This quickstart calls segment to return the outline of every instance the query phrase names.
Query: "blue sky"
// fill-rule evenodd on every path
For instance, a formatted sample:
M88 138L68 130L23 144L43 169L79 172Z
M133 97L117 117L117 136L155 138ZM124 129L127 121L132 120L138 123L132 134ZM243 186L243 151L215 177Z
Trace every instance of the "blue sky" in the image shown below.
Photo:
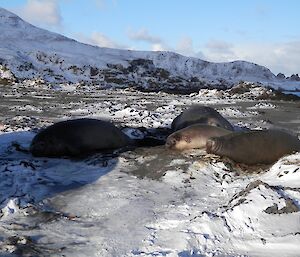
M16 13L24 19L35 25L69 36L83 42L101 46L141 50L163 50L174 51L188 56L192 56L215 62L230 61L240 59L257 63L269 67L274 73L283 72L287 75L294 73L300 73L300 21L299 17L300 1L294 0L283 1L277 0L214 0L207 1L189 0L85 0L0 0L0 6Z

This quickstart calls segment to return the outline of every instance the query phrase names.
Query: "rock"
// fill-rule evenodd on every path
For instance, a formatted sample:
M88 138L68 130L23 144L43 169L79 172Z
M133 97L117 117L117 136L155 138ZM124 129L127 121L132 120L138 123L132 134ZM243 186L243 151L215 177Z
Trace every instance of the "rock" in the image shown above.
M292 74L291 77L287 78L291 81L300 81L300 78L298 74Z
M286 76L282 73L278 73L276 77L279 79L286 79Z

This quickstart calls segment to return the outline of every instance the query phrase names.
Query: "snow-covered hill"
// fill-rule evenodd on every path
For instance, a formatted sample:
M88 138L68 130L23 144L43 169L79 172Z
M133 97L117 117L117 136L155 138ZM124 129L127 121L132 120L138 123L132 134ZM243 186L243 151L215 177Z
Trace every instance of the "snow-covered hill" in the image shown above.
M243 61L237 61L225 63L213 63L195 58L187 57L171 52L154 52L123 50L97 47L85 44L58 34L33 26L7 10L0 8L0 65L11 71L19 79L39 77L49 82L88 82L97 83L105 86L113 84L122 87L132 87L150 90L164 88L179 90L188 88L197 89L213 85L222 86L230 86L241 80L252 82L259 82L281 86L285 79L278 79L269 69L256 64ZM291 89L294 89L299 82L294 82Z

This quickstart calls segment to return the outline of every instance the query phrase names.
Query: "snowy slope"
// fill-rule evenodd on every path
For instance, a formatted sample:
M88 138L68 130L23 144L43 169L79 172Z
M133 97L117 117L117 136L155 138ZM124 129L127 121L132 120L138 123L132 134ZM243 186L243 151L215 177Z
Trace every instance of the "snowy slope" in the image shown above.
M26 22L14 14L0 7L0 64L6 65L18 78L32 78L39 77L51 82L69 82L90 81L100 83L134 84L145 88L161 84L171 87L177 83L184 87L192 86L200 88L207 84L231 85L241 80L256 82L261 82L277 84L283 84L270 70L256 64L243 61L237 61L226 63L212 63L195 58L186 57L172 52L154 52L136 51L102 48L81 43L67 37L38 28ZM194 84L190 85L191 79ZM296 81L292 86L297 85Z

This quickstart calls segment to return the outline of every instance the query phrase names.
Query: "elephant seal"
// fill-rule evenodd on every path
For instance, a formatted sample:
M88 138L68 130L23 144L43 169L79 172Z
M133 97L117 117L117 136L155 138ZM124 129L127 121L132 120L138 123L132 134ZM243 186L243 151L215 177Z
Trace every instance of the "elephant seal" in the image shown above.
M206 148L206 143L209 138L221 136L226 135L233 132L232 131L219 127L209 125L201 124L195 124L190 126L189 126L179 130L171 134L167 139L165 144L168 149L177 150L182 150L198 148Z
M78 156L94 152L98 150L110 150L124 147L131 144L131 139L111 123L107 121L85 118L69 120L56 123L44 129L35 136L31 142L30 151L34 156L54 157L65 156Z
M194 124L198 123L205 124L218 127L221 127L225 129L233 131L233 127L222 115L212 108L207 106L197 105L195 105L184 111L178 116L174 119L171 125L171 130L176 131Z
M295 136L283 131L277 130L264 130L260 131L254 131L234 133L220 137L212 138L207 141L206 148L207 153L210 153L227 157L238 163L243 163L248 165L261 164L271 164L275 162L284 155L290 154L296 151L300 151L300 140Z

